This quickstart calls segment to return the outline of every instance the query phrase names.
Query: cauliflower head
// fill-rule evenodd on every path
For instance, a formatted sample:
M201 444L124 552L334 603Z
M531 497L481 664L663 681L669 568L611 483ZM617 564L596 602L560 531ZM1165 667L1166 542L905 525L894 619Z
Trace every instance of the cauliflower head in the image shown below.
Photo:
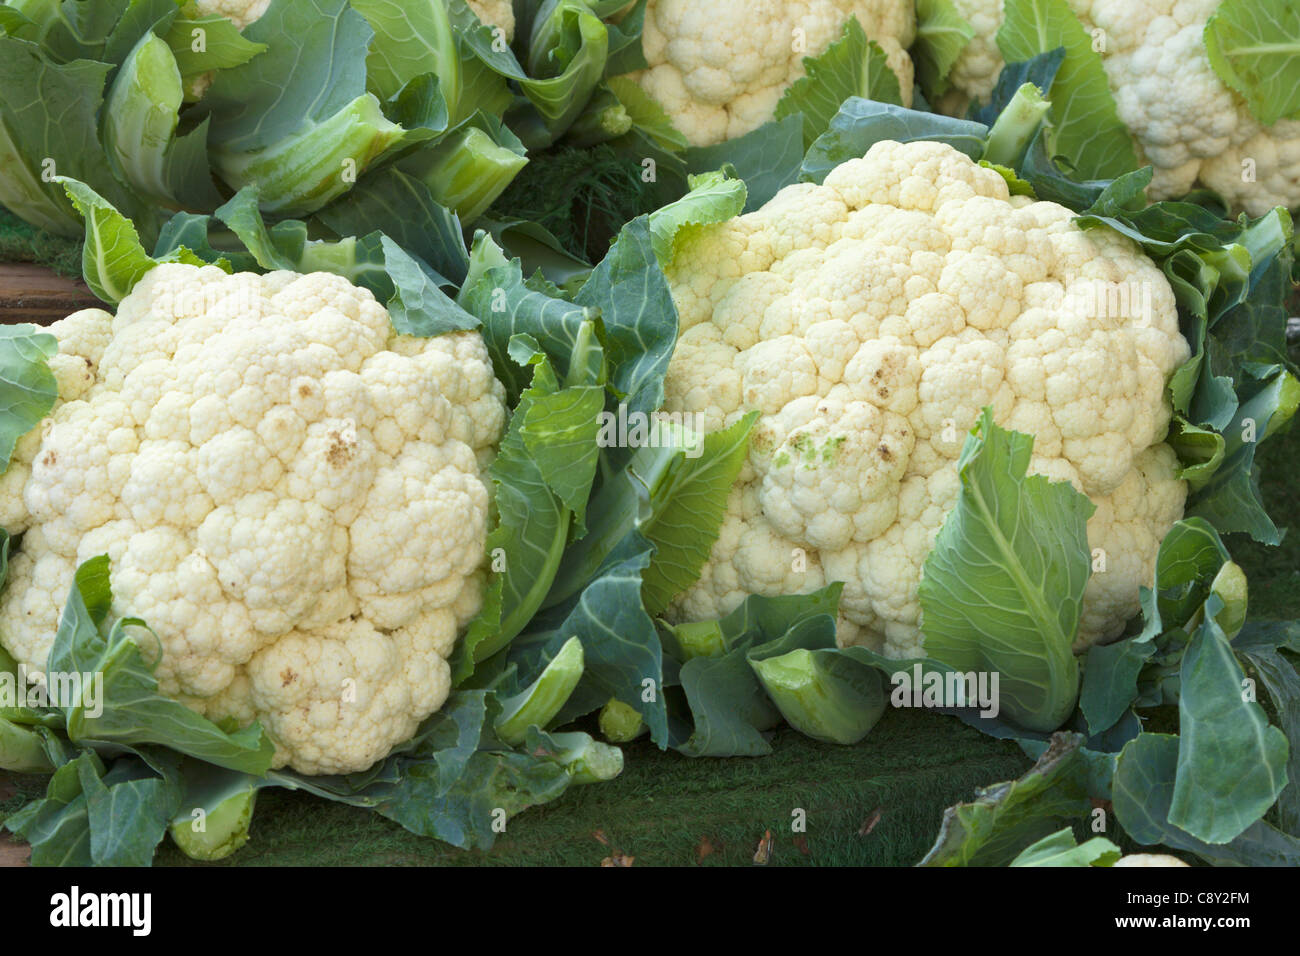
M691 0L648 0L642 43L648 69L630 75L666 109L678 129L692 145L712 145L750 132L773 117L777 103L787 88L804 75L803 58L819 56L839 35L844 24L855 14L866 35L884 50L889 68L898 76L905 105L910 105L914 67L906 51L915 35L915 6L907 0L726 0L700 4Z
M924 654L918 589L924 561L960 490L956 465L965 437L985 405L1000 426L1036 436L1030 471L1070 482L1097 505L1088 527L1089 543L1105 561L1089 581L1076 649L1117 636L1138 607L1138 589L1151 578L1159 542L1183 509L1186 491L1173 450L1163 443L1171 412L1165 396L1166 379L1190 354L1179 329L1174 296L1162 272L1127 239L1106 229L1081 230L1065 206L1010 195L1003 177L944 144L882 142L831 172L823 185L792 184L758 211L684 235L668 274L682 329L665 385L668 411L697 413L706 429L726 426L751 409L761 412L718 539L699 579L674 605L679 619L709 619L732 611L748 594L801 594L843 580L839 642L870 646L896 658Z
M98 554L109 555L115 614L143 618L158 636L139 641L146 654L156 653L159 690L214 720L261 721L276 745L275 764L314 774L359 771L382 757L444 702L450 688L448 658L460 629L480 608L489 499L484 475L505 420L504 387L494 378L485 345L476 331L424 339L398 335L372 293L329 273L227 274L219 268L165 263L147 273L113 316L99 309L79 312L54 325L59 403L41 425L22 439L0 486L0 517L10 533L25 532L0 601L0 640L17 661L42 670L77 566Z
M1154 175L1148 194L1155 200L1181 197L1198 184L1215 189L1231 207L1259 216L1276 206L1300 207L1300 121L1282 120L1267 128L1256 122L1245 100L1222 83L1209 62L1203 40L1204 26L1222 0L1067 0L1087 31L1103 30L1106 45L1101 57L1120 118L1133 136L1142 160L1153 165ZM969 99L987 101L1004 64L995 36L1003 21L1003 0L954 0L955 6L971 25L975 35L954 64L950 77L953 93L941 101L945 111L960 115ZM1243 163L1253 159L1254 181L1243 181Z

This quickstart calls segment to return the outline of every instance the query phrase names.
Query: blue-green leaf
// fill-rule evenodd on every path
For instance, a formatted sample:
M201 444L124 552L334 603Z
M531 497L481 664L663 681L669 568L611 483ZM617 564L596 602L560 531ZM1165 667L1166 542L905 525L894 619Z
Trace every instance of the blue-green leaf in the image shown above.
M1254 823L1235 839L1225 844L1211 844L1197 839L1168 821L1179 757L1179 737L1168 734L1142 733L1123 748L1115 770L1112 795L1116 818L1127 835L1137 842L1146 845L1162 844L1168 847L1192 852L1213 865L1260 866L1300 866L1300 840L1284 833L1264 821Z
M782 188L798 181L804 154L802 130L804 122L800 115L792 115L784 119L771 121L742 136L711 146L689 148L684 154L689 173L702 174L723 168L744 182L746 190L742 212L749 212L759 208L775 196Z
M629 412L649 413L659 408L663 400L663 381L677 338L678 324L669 286L654 252L649 218L642 216L625 225L611 249L574 298L575 305L599 312L607 343L606 358L609 364L609 383Z
M215 141L232 154L266 148L292 135L302 127L321 123L366 93L366 52L375 32L347 0L274 0L263 15L243 30L245 40L265 45L267 50L242 65L220 71L205 96L202 107L212 118L211 130Z
M831 170L850 159L863 157L873 144L886 140L908 143L921 140L943 142L975 159L982 157L989 129L983 124L851 97L842 104L826 131L810 147L803 162L800 176L802 180L821 184Z
M388 302L389 316L397 333L426 337L457 331L477 328L480 324L477 317L467 312L439 288L438 276L385 235L379 240L384 254L384 264L395 290Z
M1244 675L1228 641L1212 616L1207 615L1188 643L1181 663L1180 736L1177 769L1168 820L1197 839L1214 844L1228 843L1254 824L1274 804L1287 782L1288 741L1282 732L1269 724L1260 705L1244 693Z

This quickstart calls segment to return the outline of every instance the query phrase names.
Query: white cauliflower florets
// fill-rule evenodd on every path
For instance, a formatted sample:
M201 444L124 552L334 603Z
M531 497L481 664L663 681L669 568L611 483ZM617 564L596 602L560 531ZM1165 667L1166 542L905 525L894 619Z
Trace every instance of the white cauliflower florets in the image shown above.
M513 40L515 25L515 21L512 0L467 0L468 5L481 22L492 27L500 27L503 31L508 42Z
M270 6L272 0L191 0L186 9L191 15L204 16L222 16L230 20L241 30L262 17Z
M872 645L897 658L924 653L917 590L925 559L960 490L956 463L968 431L986 405L999 425L1036 436L1031 471L1070 482L1098 505L1087 532L1105 561L1088 582L1077 647L1115 637L1138 608L1138 588L1151 579L1159 541L1183 510L1186 492L1173 451L1163 442L1171 412L1164 393L1167 376L1188 357L1171 289L1160 270L1128 240L1108 230L1082 231L1064 206L1009 196L1006 180L944 144L883 142L832 172L823 185L793 184L756 212L702 229L684 240L668 273L683 330L665 384L668 411L699 413L708 430L728 425L753 408L762 413L718 540L698 582L678 600L677 614L691 620L728 614L747 595L801 593L844 580L839 641Z
M276 744L275 762L310 774L363 770L411 734L450 692L448 658L459 628L479 610L489 501L483 472L504 424L504 393L477 332L459 332L423 340L394 334L386 311L369 292L328 273L227 274L217 268L170 264L150 270L112 316L98 309L77 313L51 327L61 351L53 361L61 401L43 424L23 439L0 487L0 515L10 533L26 531L0 604L0 639L17 661L43 669L77 565L99 554L109 555L115 614L143 618L161 641L159 689L212 719L260 720Z
M1171 867L1185 867L1190 866L1185 861L1168 854L1153 854L1139 853L1124 856L1115 862L1111 867L1131 867L1148 868Z
M664 107L678 129L692 145L709 145L744 135L771 119L780 98L789 86L804 75L803 58L818 56L839 37L844 24L855 15L867 37L883 48L890 70L897 75L905 105L910 105L913 83L913 65L907 52L915 33L915 6L907 0L719 0L705 4L691 0L649 0L641 45L649 68L630 75Z
M1300 207L1300 121L1284 120L1264 128L1255 120L1245 100L1222 83L1207 59L1203 36L1207 21L1222 0L1067 0L1086 30L1105 38L1101 56L1119 116L1135 140L1142 161L1153 165L1154 177L1147 194L1154 200L1181 197L1198 183L1216 190L1231 207L1259 216L1278 205ZM1003 21L1003 0L954 0L955 7L972 26L975 35L954 64L950 76L953 91L941 101L945 111L960 114L969 100L987 101L1004 64L995 36Z
M56 409L60 402L78 400L96 381L98 365L111 338L112 315L99 309L89 309L72 314L44 330L56 337L59 352L49 360L49 367L55 378L57 390ZM0 477L0 526L13 533L23 529L27 512L20 496L31 472L31 463L41 443L42 427L38 426L21 437L16 443L9 467Z

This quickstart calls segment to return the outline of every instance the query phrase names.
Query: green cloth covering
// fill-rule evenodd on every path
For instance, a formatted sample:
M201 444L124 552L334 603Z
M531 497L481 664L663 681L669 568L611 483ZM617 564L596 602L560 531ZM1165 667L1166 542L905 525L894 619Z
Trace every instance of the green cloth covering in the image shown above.
M889 711L867 738L853 748L818 743L785 729L776 734L773 755L764 758L696 759L658 750L643 739L627 747L624 774L611 782L574 788L553 804L526 811L511 821L491 852L467 852L408 833L397 824L369 812L274 789L259 796L249 843L223 865L596 865L617 851L635 857L634 865L692 865L707 846L702 863L749 865L766 830L772 833L774 865L911 865L931 846L945 806L970 797L974 787L1019 775L1031 763L1014 744L985 737L955 720L925 711ZM0 800L0 813L11 812L44 789L43 777L15 778L21 792ZM156 865L191 864L168 840L156 857ZM806 810L806 832L794 833L795 810ZM880 817L869 833L860 833L878 808Z

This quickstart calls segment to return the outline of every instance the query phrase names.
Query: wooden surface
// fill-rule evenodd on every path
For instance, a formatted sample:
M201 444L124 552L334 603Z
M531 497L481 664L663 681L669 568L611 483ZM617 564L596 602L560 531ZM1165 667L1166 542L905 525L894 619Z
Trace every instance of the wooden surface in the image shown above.
M24 323L49 324L81 309L103 306L82 280L60 276L43 267L29 264L0 264L0 324Z

